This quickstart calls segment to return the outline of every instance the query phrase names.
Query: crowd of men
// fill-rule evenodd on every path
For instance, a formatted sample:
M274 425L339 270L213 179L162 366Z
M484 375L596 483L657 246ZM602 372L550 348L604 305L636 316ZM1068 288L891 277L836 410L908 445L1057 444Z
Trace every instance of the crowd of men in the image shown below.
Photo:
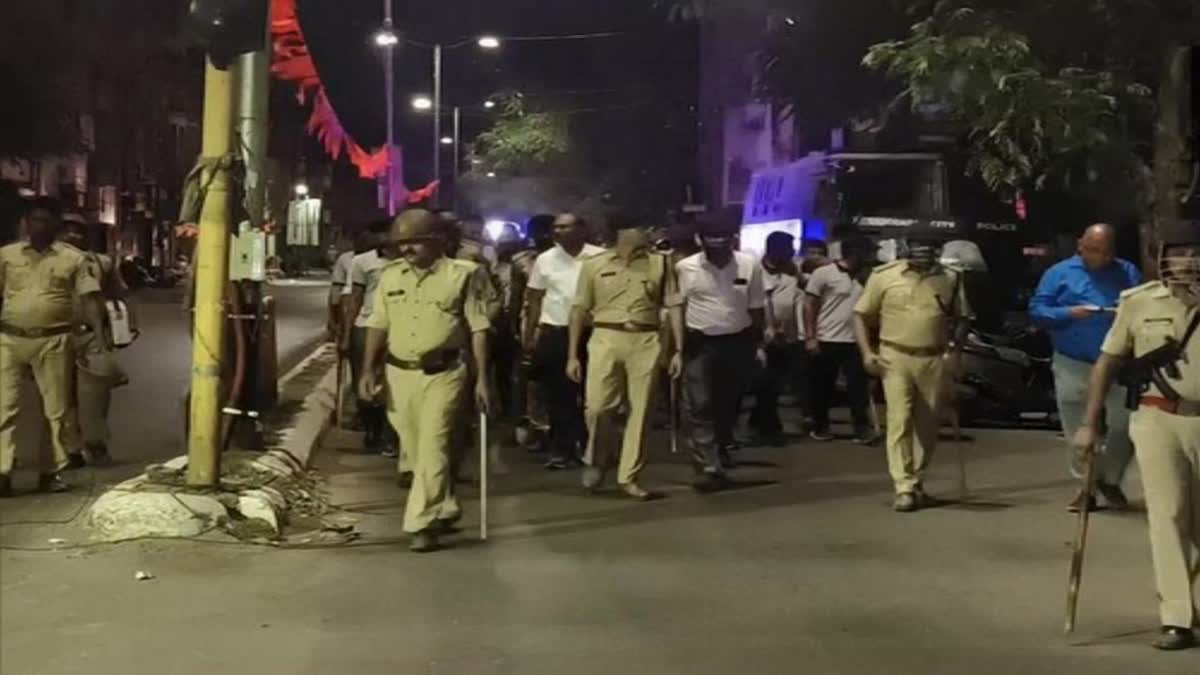
M581 467L584 488L598 491L612 468L621 493L643 502L661 496L643 484L647 429L665 397L672 419L678 405L692 459L695 489L706 492L726 487L741 443L783 444L779 394L790 389L801 406L809 438L832 442L830 417L840 376L844 377L856 443L877 442L880 422L873 413L868 373L881 377L889 395L888 452L898 511L914 511L928 504L921 477L936 444L944 358L958 346L971 315L959 274L937 264L942 234L928 226L909 232L909 258L875 270L875 243L857 234L839 241L840 257L830 260L825 241L797 242L782 232L769 238L763 259L738 250L739 218L724 212L661 231L645 221L616 214L606 217L602 236L576 213L531 218L526 240L512 231L488 243L480 219L412 209L389 226L380 222L366 229L355 250L338 259L331 301L342 351L352 363L354 389L359 395L358 417L371 451L396 456L402 486L451 479L465 447L475 405L511 422L526 442L547 452L546 469ZM383 385L393 373L415 369L428 376L461 370L469 376L448 395L453 414L445 423L447 474L428 474L407 446L395 388ZM422 279L421 270L458 269L454 261L471 264L474 274L454 276L446 299L433 299L402 284ZM413 530L418 548L434 548L446 524ZM737 431L747 395L756 399L749 418L756 437L744 442ZM416 341L421 347L404 358L395 345ZM470 382L478 383L475 400L458 390ZM409 499L440 492L427 484ZM386 361L387 378L370 371ZM422 413L419 424L432 424L436 417ZM412 504L415 513L432 507Z
M414 551L434 551L462 513L454 494L456 468L468 444L463 433L476 412L512 419L527 436L543 428L548 470L582 467L582 487L596 492L614 467L619 493L643 502L660 496L643 483L647 431L665 387L672 418L679 397L698 492L726 487L739 443L738 424L747 395L755 399L749 418L759 444L783 444L780 393L792 389L814 441L833 441L829 417L839 376L844 380L855 442L874 443L881 427L871 389L878 380L886 403L886 455L898 512L914 512L936 503L923 484L953 393L972 314L963 274L940 262L947 233L926 221L905 232L902 258L880 265L875 242L854 233L841 239L836 260L822 241L797 242L785 232L770 236L761 260L738 250L739 220L725 213L706 216L693 225L672 225L656 240L650 222L611 214L600 238L577 213L533 218L526 243L513 231L489 248L478 219L412 209L396 219L386 237L371 242L381 257L398 261L355 272L365 253L352 258L342 291L345 316L358 316L365 335L353 343L358 395L367 407L384 401L392 426L399 432L401 485L411 486L405 520ZM1095 490L1114 508L1128 505L1120 486L1131 455L1129 435L1142 465L1164 629L1154 646L1177 650L1195 645L1194 570L1200 515L1200 339L1193 340L1200 293L1200 234L1192 224L1169 231L1161 249L1162 281L1143 285L1134 265L1115 259L1112 227L1097 224L1080 238L1079 254L1049 271L1030 307L1031 318L1053 336L1063 429L1072 440L1072 471L1081 477L1090 456L1099 456L1098 480L1071 502L1071 509L1096 508ZM1124 402L1108 396L1119 362L1135 375ZM1137 409L1129 424L1125 403Z
M370 450L396 459L399 484L409 490L404 525L417 552L434 551L462 515L455 488L477 414L510 423L522 443L546 450L548 470L580 468L583 488L599 491L613 468L620 494L642 502L661 496L644 483L647 429L665 401L674 433L678 403L698 492L719 490L731 483L744 400L755 398L749 417L756 444L782 445L781 393L792 390L813 441L832 441L830 417L839 377L844 380L854 442L873 444L886 425L886 454L898 513L935 505L923 481L952 398L972 315L963 274L940 262L948 233L924 221L905 232L902 257L879 265L875 242L851 232L833 247L778 232L768 239L761 259L738 250L739 218L722 212L658 231L644 220L613 213L598 232L577 213L533 217L523 234L510 226L488 237L481 219L415 208L364 229L352 250L337 259L330 299L330 330L351 367L358 419ZM1076 255L1047 270L1029 306L1031 320L1051 335L1058 409L1070 444L1070 471L1083 485L1068 508L1081 511L1129 506L1121 484L1135 454L1143 481L1162 625L1155 647L1172 651L1196 645L1195 583L1200 544L1200 224L1184 222L1165 227L1158 251L1158 281L1144 283L1136 266L1115 256L1115 229L1100 223L1085 230ZM112 261L52 199L29 201L21 217L22 240L0 248L0 498L11 495L22 382L31 377L38 389L53 454L39 470L38 490L65 492L64 469L109 462L107 420L110 391L126 381L112 356L125 292ZM878 417L872 392L878 380L887 407L885 426Z

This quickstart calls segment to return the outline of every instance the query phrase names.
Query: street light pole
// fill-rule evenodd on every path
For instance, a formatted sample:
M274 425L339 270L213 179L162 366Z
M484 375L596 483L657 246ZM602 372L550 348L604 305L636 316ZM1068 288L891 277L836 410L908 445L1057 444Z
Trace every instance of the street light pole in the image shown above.
M395 108L395 78L394 57L395 41L391 39L385 47L386 129L386 182L385 191L389 217L395 217L397 208L395 194L395 183L393 149L395 142L394 134ZM390 34L393 29L393 12L391 0L383 0L384 8L384 30Z
M434 124L433 141L433 177L435 181L440 181L441 177L441 121L442 99L442 61L443 45L439 43L434 45L433 72L434 87L433 102L433 120ZM433 202L435 206L440 204L441 187L440 182L433 195Z
M453 176L454 178L453 189L454 206L457 211L459 204L459 192L461 169L461 106L455 106L453 110Z

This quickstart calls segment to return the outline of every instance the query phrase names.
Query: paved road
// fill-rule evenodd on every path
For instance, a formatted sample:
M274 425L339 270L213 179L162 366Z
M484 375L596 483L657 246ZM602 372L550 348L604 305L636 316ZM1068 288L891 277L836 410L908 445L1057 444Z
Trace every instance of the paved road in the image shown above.
M188 382L191 354L191 339L180 309L181 291L143 290L134 299L140 319L143 335L134 345L120 353L120 360L129 372L131 384L115 392L112 413L112 454L122 466L101 473L104 480L138 473L145 463L181 455L183 422L182 396ZM317 285L271 287L270 293L276 297L278 309L277 333L281 375L310 351L323 332L328 287ZM35 446L37 416L23 416L23 450ZM34 467L34 456L27 454L21 458L27 466Z
M357 518L366 546L349 549L283 551L208 544L147 542L82 552L0 553L0 670L6 675L53 675L78 672L171 673L570 675L629 673L652 675L930 675L1197 675L1200 653L1158 654L1146 646L1157 625L1144 517L1138 512L1096 515L1085 580L1078 635L1068 640L1060 632L1073 519L1063 509L1073 487L1065 478L1060 441L1045 432L981 431L970 448L974 503L906 515L892 514L882 452L841 443L744 452L743 490L698 497L684 485L688 471L658 437L647 482L667 489L669 499L647 505L580 494L575 473L547 474L522 451L509 451L495 481L492 540L425 557L407 553L398 529L404 496L393 486L393 469L384 459L328 452L320 458L336 502ZM953 449L945 448L929 484L935 494L954 491ZM5 543L42 544L55 529L5 533ZM468 534L477 510L473 492L464 488ZM134 570L150 570L155 581L133 582Z

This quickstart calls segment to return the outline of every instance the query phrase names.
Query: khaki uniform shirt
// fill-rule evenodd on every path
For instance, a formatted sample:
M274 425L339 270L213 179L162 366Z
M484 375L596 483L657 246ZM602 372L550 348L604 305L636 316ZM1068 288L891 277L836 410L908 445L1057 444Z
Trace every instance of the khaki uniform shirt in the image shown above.
M910 266L907 260L901 260L876 268L853 310L871 321L878 321L881 341L915 349L940 349L945 347L951 338L952 318L969 321L973 316L960 275L944 267L938 266L925 275Z
M44 252L38 252L25 240L0 248L0 322L24 329L54 329L74 325L77 299L100 291L99 282L82 252L67 244L55 242Z
M445 349L468 349L469 334L488 330L491 325L487 305L489 281L484 270L474 263L444 258L439 260L428 270L418 270L405 261L398 261L383 269L374 298L374 307L365 327L387 331L387 345L392 355L401 360L419 360L424 354Z
M613 251L606 251L584 261L581 269L573 306L590 314L594 323L631 324L648 327L658 327L660 323L660 311L665 307L680 306L682 302L668 269L667 257L644 250L636 253L628 261Z
M494 324L499 321L503 306L499 284L493 272L492 261L486 256L484 245L472 239L463 239L455 256L457 260L474 263L483 269L486 283L484 290L486 292L485 299L489 320Z
M1158 280L1127 290L1121 294L1115 321L1102 346L1102 352L1117 357L1139 357L1161 346L1170 338L1180 343L1192 319L1200 309L1196 307L1189 308ZM1200 403L1200 329L1186 344L1185 354L1178 364L1181 378L1167 380L1183 399ZM1165 394L1152 384L1147 395L1161 397Z
M115 296L112 279L113 271L113 261L110 255L81 251L90 273L97 281L100 289L102 303ZM85 325L87 317L83 309L84 305L82 296L75 296L74 301L75 322L80 325Z

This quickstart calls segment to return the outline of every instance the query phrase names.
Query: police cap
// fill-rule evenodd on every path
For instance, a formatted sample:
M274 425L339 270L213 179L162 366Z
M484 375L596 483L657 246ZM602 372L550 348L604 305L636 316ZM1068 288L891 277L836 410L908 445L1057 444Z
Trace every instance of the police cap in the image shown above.
M403 212L396 217L392 224L389 238L392 243L402 243L440 239L444 237L443 221L435 214L429 211L421 209L411 209Z

